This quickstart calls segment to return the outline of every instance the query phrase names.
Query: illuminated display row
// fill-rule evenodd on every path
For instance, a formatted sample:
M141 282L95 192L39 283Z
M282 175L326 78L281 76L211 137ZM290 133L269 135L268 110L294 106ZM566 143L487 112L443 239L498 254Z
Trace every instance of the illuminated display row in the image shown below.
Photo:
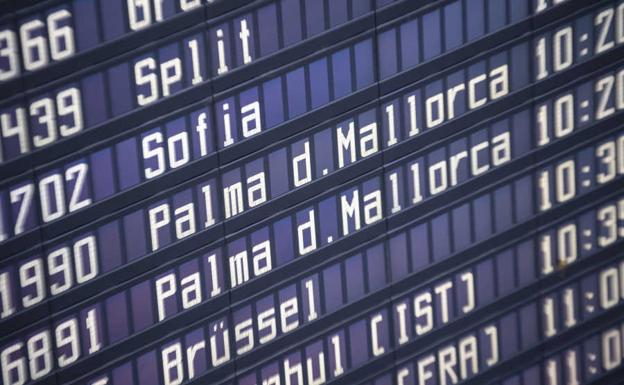
M259 5L242 6L252 1L241 0L236 4L218 1L208 1L206 10L202 8L199 0L136 0L132 1L118 0L103 2L99 0L78 1L74 0L47 10L34 13L29 12L18 21L0 31L1 40L5 48L0 59L0 82L18 78L21 72L35 71L46 67L53 62L63 60L81 52L100 48L107 51L101 58L112 58L117 51L105 44L137 31L142 30L180 13L194 11L194 17L187 20L176 20L174 28L178 30L205 22L209 24L195 30L206 30L210 43L206 55L195 46L195 54L215 58L209 77L218 76L289 46L372 12L374 8L389 4L395 0L377 1L374 6L368 0L350 2L346 0L331 1L293 0L265 1ZM42 82L27 82L25 89L33 88ZM41 77L41 81L49 82L50 78ZM234 11L223 15L228 10ZM134 49L141 45L135 44Z
M566 341L567 347L555 353L550 353L541 358L541 362L526 368L503 380L491 383L498 385L576 385L590 384L597 380L606 378L617 370L621 371L621 366L624 359L624 322L620 321L602 331L586 337L572 344ZM616 378L611 383L615 384L620 381ZM375 382L375 385L383 384Z
M2 158L5 162L40 148L49 147L90 128L100 127L88 135L93 140L101 140L121 130L108 127L98 134L104 123L114 118L131 119L127 114L152 104L149 115L162 113L155 103L164 98L201 85L205 86L188 95L195 99L173 98L171 107L182 107L209 95L212 88L204 81L209 78L209 65L203 53L208 41L203 31L193 30L176 37L173 42L163 43L148 52L133 55L129 60L115 64L106 64L104 69L90 70L83 74L25 95L25 103L6 102L0 109L2 128ZM212 114L216 125L210 132L217 131L217 148L221 149L267 130L281 123L372 85L378 79L373 57L379 53L373 47L373 30L343 42L330 53L320 52L305 65L293 64L271 79L263 80L261 85L251 87L221 96L214 102ZM412 56L408 65L413 66L453 50L455 46L446 49L442 34L455 37L453 41L466 42L482 37L487 31L479 30L472 36L463 36L463 20L455 20L461 2L457 0L451 4L440 8L419 10L407 21L395 21L395 29L420 27L425 33L419 34L420 39L410 39L411 44L400 48L402 57ZM580 59L585 60L619 45L618 40L612 40L613 44L603 50L595 41L587 41L588 54ZM565 56L560 70L578 62L580 58ZM595 35L592 19L595 15L587 15L588 37ZM490 49L499 46L490 36ZM525 32L532 31L530 23L525 23ZM497 15L496 20L508 20L504 15ZM466 55L474 53L465 47ZM403 85L411 83L415 79L408 79ZM482 6L480 11L475 7L475 12L485 12ZM539 50L537 41L533 49ZM418 41L438 43L425 44Z
M277 221L273 226L255 229L247 236L229 242L224 249L230 257L221 263L229 266L229 277L217 263L222 252L209 252L198 259L186 261L179 270L185 277L180 277L181 308L189 308L200 304L202 291L209 292L208 298L219 295L222 290L221 282L229 280L229 286L235 287L272 271L275 264L279 267L294 257L306 255L323 246L360 229L360 211L365 226L383 219L380 188L367 195L377 200L366 203L366 187L380 179L376 176L355 186L362 186L340 197L342 220L337 217L337 197L333 196L318 203L319 210L313 207ZM543 181L550 169L547 165L539 171L517 176L503 185L492 187L490 192L471 199L470 203L458 204L430 222L431 234L422 233L429 231L426 226L417 226L425 239L431 238L432 251L430 256L412 257L421 263L430 260L437 261L499 232L503 232L532 217L540 208L533 208L532 189L539 174L540 183L537 192L541 204L547 201L550 191ZM73 324L84 323L91 342L94 337L93 331L103 314L116 314L108 319L107 335L112 339L99 338L96 346L121 340L131 333L131 325L135 323L144 328L180 310L176 301L167 303L165 294L178 285L175 275L166 274L155 277L157 283L154 293L149 282L142 282L125 292L113 295L103 302L91 304L77 313L69 311L54 315L56 319L71 319ZM30 282L22 301L38 301L43 293L42 270L41 263L35 261L22 271ZM53 290L67 287L71 264L68 250L56 260L62 279L54 283ZM596 163L593 154L597 148L610 147L615 141L615 137L596 146L585 148L577 153L577 159ZM596 247L605 247L617 241L600 232L596 232ZM573 176L568 174L562 178L569 182L564 190L577 188ZM395 266L400 261L397 255L393 255L393 271L410 271L402 266ZM28 338L42 326L34 326L23 332ZM298 251L292 249L293 229L297 234ZM575 159L555 162L558 170ZM363 190L364 207L359 206L358 190ZM157 303L147 304L145 300L150 293ZM75 371L86 370L86 365L73 366ZM597 219L607 220L602 213L608 209L601 209ZM280 293L280 308L287 302ZM313 292L315 284L302 285ZM136 314L129 315L126 309L136 309ZM588 189L579 180L579 190ZM71 363L58 361L60 368ZM343 224L341 233L337 228L339 221ZM472 228L466 227L465 223L474 223ZM73 371L68 378L76 378ZM36 334L49 334L47 330ZM62 323L55 328L65 328ZM305 303L311 304L310 296ZM619 140L624 144L624 135ZM450 239L449 228L453 230ZM593 155L587 160L586 154ZM616 233L620 231L616 224ZM127 314L124 320L121 314Z
M227 188L232 184L261 185L267 184L260 178L275 179L274 168L281 177L285 172L285 164L297 163L308 166L320 163L314 170L290 170L288 179L268 195L260 190L261 197L249 197L245 202L225 202L219 205L227 218L332 172L360 158L365 158L398 143L407 141L462 115L524 88L529 82L528 44L522 42L500 52L448 71L450 75L422 82L418 86L387 97L378 111L369 111L372 118L356 127L344 121L335 134L329 129L315 135L313 146L307 145L291 146L290 153L277 151L252 168L257 169L243 181L239 172L223 171L222 184ZM56 221L76 212L70 229L88 222L92 216L78 211L99 201L108 200L106 212L151 195L148 189L137 190L141 184L189 165L198 165L193 161L214 155L218 143L236 142L233 135L215 139L208 108L197 106L184 115L164 122L164 128L151 126L138 134L105 148L97 147L78 157L74 157L46 167L37 173L36 181L13 180L1 194L0 240L5 240L30 232L29 245L39 236L39 225ZM553 107L540 107L538 117L541 133L540 143L547 143L551 136L561 136L577 125L604 118L623 108L624 73L598 81L594 89L598 99L594 105L591 91L584 91L581 100L571 95L556 101ZM284 118L278 103L269 105L262 111L258 102L251 102L248 114L242 118L243 135L252 136L260 132L264 125L274 126ZM288 84L288 76L267 82L262 88L242 93L241 100L254 100L253 94L270 93L287 102L292 98L283 96L281 82ZM235 121L228 115L217 126L232 134ZM135 189L133 201L110 198L120 192ZM328 146L335 150L321 157L310 155L312 146L320 151ZM365 41L356 45L354 58L358 52L370 52L370 46ZM46 238L63 234L59 223L57 230L45 231ZM235 100L226 99L219 108L228 110ZM214 158L203 171L216 167ZM564 114L576 117L575 110L581 114L574 122ZM171 179L170 185L176 185L180 179ZM168 185L159 182L159 190ZM5 248L8 253L17 247ZM275 118L276 110L282 118Z
M616 261L599 270L577 275L564 286L541 293L535 291L520 299L525 303L507 304L501 308L500 300L492 304L487 309L498 306L497 316L461 311L473 306L481 306L470 302L470 289L466 289L458 275L436 285L426 286L393 300L388 299L370 309L334 323L341 324L306 337L261 363L255 362L253 369L237 368L237 384L274 383L306 383L326 383L336 379L341 383L347 383L358 376L349 374L379 358L392 362L405 360L406 353L418 348L419 353L414 364L403 362L401 373L403 377L423 377L417 366L427 367L426 372L453 375L466 379L539 344L609 312L612 317L621 307L624 297L619 289L621 280L624 276L624 264L620 255ZM110 374L91 375L89 382L80 379L71 383L104 384L176 384L201 383L207 380L217 383L219 377L230 374L220 366L236 355L235 350L247 345L252 333L244 335L241 344L229 344L232 335L228 326L236 316L229 317L216 318L201 325L192 325L183 333L171 337L156 350L142 349L132 360L110 365ZM445 326L445 317L464 324L460 334L449 339ZM552 334L538 329L537 325L549 322L562 326ZM127 375L133 371L133 366L141 367L135 379ZM479 328L481 336L473 334L466 335L465 331ZM573 314L574 318L564 325L566 312ZM460 371L462 362L471 364L469 370ZM445 343L439 343L436 338L447 336ZM585 294L590 291L594 297L588 301ZM414 304L410 310L406 303ZM248 315L239 314L242 320ZM286 326L293 321L286 319ZM456 361L448 354L455 354Z
M40 6L26 10L21 10L18 16L0 21L0 83L18 78L22 74L42 69L55 62L62 61L82 52L105 47L109 53L114 52L107 43L155 25L180 13L195 11L196 19L176 20L176 29L191 25L195 21L204 21L206 15L210 19L220 15L226 10L235 8L230 4L214 0L132 0L125 2L121 0L108 1L104 3L100 0L73 0L45 9ZM284 46L313 35L394 2L396 0L339 0L329 1L297 0L283 0L274 4L281 9L279 19L269 13L268 19L273 22L272 28L281 29L280 38L276 33L273 45L278 45L281 38ZM258 48L252 40L257 33L271 25L257 22L264 18L269 7L253 15L253 23L246 16L238 20L238 30L233 31L228 28L215 29L210 35L213 40L223 42L222 66L214 66L222 70L213 75L221 74L233 67L227 63L232 59L225 47L239 41L239 52L246 51L240 64L246 64L255 59ZM500 18L496 8L506 5L501 1L486 0L488 4L490 25L499 22ZM539 0L532 6L537 14L556 4L549 4L549 0ZM482 0L468 0L467 8L483 8ZM510 3L515 7L530 8L529 1L519 1ZM220 52L216 48L211 51L216 59ZM239 1L238 7L244 5L246 1ZM202 9L203 3L208 6L206 10ZM258 25L257 29L250 27Z
M185 251L219 240L218 219L236 214L261 199L282 194L311 178L313 163L317 175L322 175L323 161L330 166L335 160L328 156L310 158L312 151L303 138L295 138L294 145L275 151L269 148L268 155L251 160L243 168L224 173L218 184L209 174L181 184L172 191L163 193L147 200L114 215L120 219L103 218L86 229L69 235L65 240L52 242L44 248L46 257L36 256L42 251L22 253L4 263L8 284L16 294L25 286L23 275L27 265L38 266L39 275L47 287L57 286L61 289L36 293L34 301L14 301L13 311L3 311L0 318L5 318L40 303L49 296L57 296L128 264L135 264L137 260L165 248L168 259L182 255ZM542 147L544 156L565 136L568 144L578 142L579 134L591 139L593 132L583 133L593 127L590 131L607 133L610 126L592 121L583 122L584 113L578 114L578 127L573 121L553 119L565 125L565 130L549 130L548 109L572 108L574 97L593 101L595 85L615 81L614 72L595 74L594 80L579 79L580 85L564 91L556 91L555 96L528 103L490 121L465 129L439 143L425 147L387 166L383 180L386 187L383 211L392 215L423 203L468 181L510 164L517 170L533 165L533 152ZM602 185L624 172L620 157L624 143L618 142L600 147L595 156L601 163L596 167L578 166L579 175ZM543 191L540 209L545 210L558 200L572 198L553 195L560 173L577 171L567 169L563 171L545 170L538 178ZM55 260L60 257L74 263L68 279L58 272ZM375 112L364 107L355 121L369 127ZM329 235L333 240L353 232L344 217L340 235L326 234L319 240L325 244ZM341 129L329 128L314 137L329 140L340 137ZM216 193L216 185L223 186L225 209L215 204L222 196ZM336 147L343 156L355 153L355 142L352 136L351 149ZM349 216L354 215L353 202L339 203ZM608 100L604 107L613 110L607 123L617 118L613 101ZM296 223L308 221L310 213L299 213ZM186 238L196 239L184 247L174 241ZM357 196L362 205L378 200ZM373 178L374 190L382 192L378 178ZM285 159L289 150L293 161L290 167ZM556 116L566 117L576 115L569 111ZM299 245L298 254L305 254L306 247ZM252 182L243 185L242 173ZM363 143L375 143L376 134ZM521 160L522 165L514 165L513 160ZM310 134L308 142L317 143ZM291 178L284 180L285 175L299 176ZM346 164L343 159L336 162L340 165ZM354 200L346 192L345 199ZM272 175L273 170L283 171ZM266 176L266 164L270 173Z
M564 340L557 348L567 345L566 348L554 353L550 351L546 353L536 349L536 356L540 358L541 363L535 364L504 380L488 383L499 385L577 385L590 384L597 379L604 378L620 369L624 356L624 323L619 315L614 314L610 322L602 322L597 330L593 328L582 334L583 338L575 338L573 343L569 340ZM466 383L484 383L481 376L474 378L472 374L476 375L483 371L476 365L473 357L481 359L482 353L476 354L469 350L461 351L463 341L454 346L438 351L437 357L433 355L416 360L409 364L402 366L394 372L383 375L370 382L361 383L361 385L388 385L392 384L407 385L440 383L453 384L469 378L475 380ZM609 280L613 279L611 274L618 268L614 266L603 272L610 275ZM620 282L610 281L608 290L612 290ZM421 370L420 375L412 376L411 370ZM502 365L511 368L509 360ZM440 362L444 362L446 366L440 366Z

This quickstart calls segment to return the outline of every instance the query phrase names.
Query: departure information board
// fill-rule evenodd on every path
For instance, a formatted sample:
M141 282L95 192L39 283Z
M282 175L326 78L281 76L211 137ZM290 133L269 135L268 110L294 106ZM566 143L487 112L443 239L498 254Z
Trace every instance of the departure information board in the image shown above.
M90 385L450 385L461 384L538 385L624 384L624 131L624 20L624 0L0 0L0 385L53 384Z

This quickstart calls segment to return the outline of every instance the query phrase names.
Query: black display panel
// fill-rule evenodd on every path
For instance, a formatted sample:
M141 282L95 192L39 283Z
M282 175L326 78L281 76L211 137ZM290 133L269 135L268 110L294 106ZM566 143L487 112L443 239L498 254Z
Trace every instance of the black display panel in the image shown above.
M624 170L624 2L620 0L70 0L0 1L0 384L178 385L185 384L279 385L362 384L440 385L459 384L549 385L618 384L624 379Z

